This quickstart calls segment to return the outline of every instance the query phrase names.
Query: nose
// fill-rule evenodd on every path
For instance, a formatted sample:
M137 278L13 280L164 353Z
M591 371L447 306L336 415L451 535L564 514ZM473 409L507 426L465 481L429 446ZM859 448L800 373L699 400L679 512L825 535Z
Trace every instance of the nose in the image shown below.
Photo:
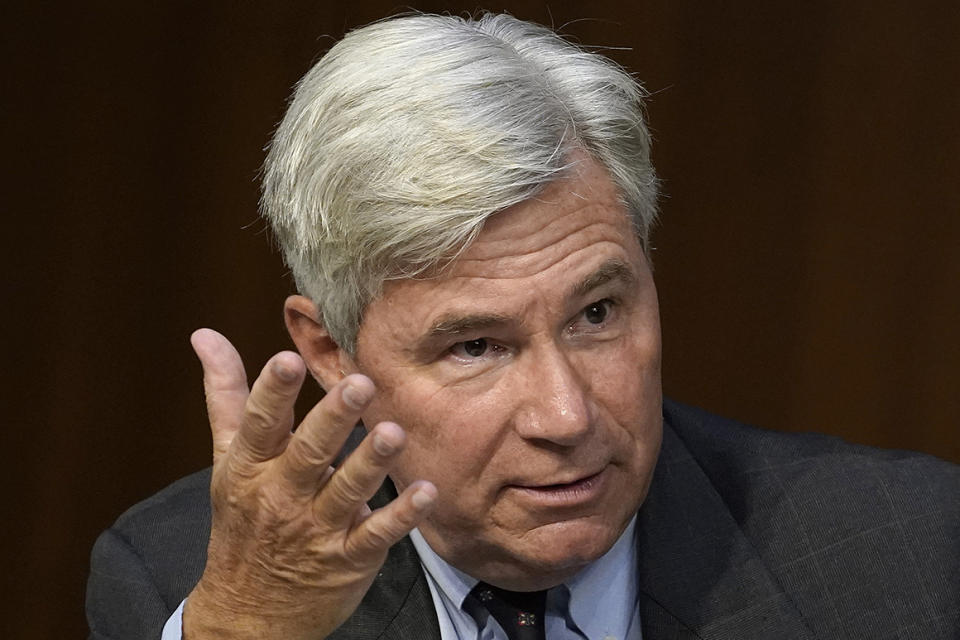
M515 431L525 439L546 441L565 447L575 446L585 439L593 427L595 413L588 384L583 375L572 361L555 344L543 349L528 351L529 360L524 368L522 385L524 400L516 418Z

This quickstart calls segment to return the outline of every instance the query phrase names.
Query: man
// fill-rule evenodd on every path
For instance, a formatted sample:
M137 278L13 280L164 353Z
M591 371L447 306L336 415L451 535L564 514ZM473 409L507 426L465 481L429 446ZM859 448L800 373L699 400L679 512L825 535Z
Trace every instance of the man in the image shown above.
M659 316L647 247L655 212L656 186L638 85L613 63L568 44L548 30L501 15L472 20L416 14L351 32L302 79L268 153L262 210L275 229L301 293L286 300L285 321L299 352L275 355L249 390L240 358L223 336L203 329L191 338L203 366L215 458L212 474L193 475L134 508L97 541L89 586L88 611L93 638L169 637L218 638L802 638L954 637L960 632L958 471L949 465L920 455L876 452L821 437L764 433L661 400ZM293 432L293 401L308 371L328 393ZM370 431L363 440L350 438L358 420Z

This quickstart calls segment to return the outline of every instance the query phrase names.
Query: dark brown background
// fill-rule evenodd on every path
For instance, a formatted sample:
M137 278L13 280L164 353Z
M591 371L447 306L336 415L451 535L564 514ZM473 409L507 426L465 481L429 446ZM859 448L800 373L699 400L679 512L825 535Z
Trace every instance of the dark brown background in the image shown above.
M344 30L404 8L367 0L357 3L253 2L37 5L4 20L11 69L4 74L4 218L7 254L5 410L7 519L5 537L5 637L43 638L83 636L83 587L93 538L126 507L186 473L209 463L199 372L186 338L198 325L219 328L237 343L253 373L273 351L287 346L279 308L291 286L255 212L261 152L293 83ZM525 18L566 26L581 42L633 49L610 52L656 92L650 103L656 163L665 183L662 225L655 238L665 342L664 378L667 395L746 421L784 430L820 430L879 446L916 448L960 461L956 417L958 412L960 239L960 13L953 2L747 0L735 2L539 2L488 5ZM425 3L420 10L473 10L477 5Z

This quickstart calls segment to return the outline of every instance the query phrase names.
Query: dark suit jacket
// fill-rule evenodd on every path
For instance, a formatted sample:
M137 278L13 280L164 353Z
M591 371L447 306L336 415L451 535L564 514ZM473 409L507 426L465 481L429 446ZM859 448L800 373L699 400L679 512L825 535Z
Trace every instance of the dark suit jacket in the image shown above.
M667 400L664 407L664 442L649 494L640 511L637 530L641 616L644 640L691 639L945 639L960 639L960 468L921 454L875 450L819 435L791 435L753 429ZM207 470L183 479L128 511L98 539L93 551L86 605L92 640L158 638L164 622L193 587L202 572L210 524ZM384 567L356 613L330 637L339 640L440 640L432 598L412 544L406 539L392 549ZM380 505L394 493L389 485L372 501Z

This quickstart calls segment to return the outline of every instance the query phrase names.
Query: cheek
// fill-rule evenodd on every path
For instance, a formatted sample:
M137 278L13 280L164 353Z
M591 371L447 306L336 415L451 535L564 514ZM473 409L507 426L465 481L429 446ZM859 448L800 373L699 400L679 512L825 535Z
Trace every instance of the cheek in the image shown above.
M653 330L639 331L633 330L621 339L606 343L600 351L588 354L581 363L582 369L589 372L590 387L596 396L604 398L607 405L638 410L642 409L638 400L647 399L660 394L660 346L659 333Z
M473 394L451 389L411 385L400 385L381 392L364 414L364 423L369 426L381 421L394 421L407 431L407 444L390 475L400 490L419 478L434 482L443 495L476 493L479 480L498 447L504 424L508 423L503 403L492 390Z
M642 467L653 452L659 449L662 402L660 368L660 352L658 335L651 332L633 334L632 339L612 343L607 352L591 358L591 391L602 415L606 414L607 420L601 421L614 426L605 432L615 440L614 448L624 453L624 463L628 457L634 459L634 463Z

